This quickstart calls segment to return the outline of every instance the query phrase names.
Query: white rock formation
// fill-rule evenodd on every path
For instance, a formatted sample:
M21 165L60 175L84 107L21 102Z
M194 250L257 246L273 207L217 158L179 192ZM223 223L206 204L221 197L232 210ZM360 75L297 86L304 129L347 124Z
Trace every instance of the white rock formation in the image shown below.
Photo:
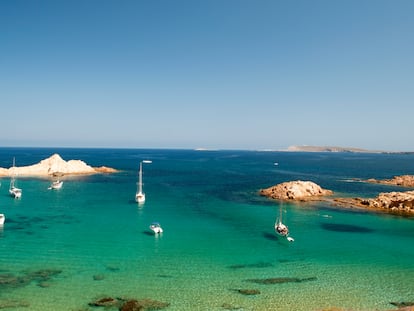
M66 161L61 158L59 154L55 154L50 157L41 161L37 164L32 165L28 166L4 168L0 168L0 176L49 176L55 174L67 175L70 174L93 174L98 172L98 170L88 165L84 162L80 160L72 160Z

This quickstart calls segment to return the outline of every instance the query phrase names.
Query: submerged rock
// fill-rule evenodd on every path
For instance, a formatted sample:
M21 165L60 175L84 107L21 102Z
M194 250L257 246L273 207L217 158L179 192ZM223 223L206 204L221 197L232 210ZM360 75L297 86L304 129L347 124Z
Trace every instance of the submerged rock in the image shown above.
M400 308L407 307L414 307L414 301L404 301L400 302L391 302L389 303L395 306Z
M118 307L123 303L119 299L110 297L106 297L98 299L96 301L89 303L89 306L100 307Z
M100 281L105 279L105 276L101 274L97 275L93 275L93 280L96 281Z
M17 275L10 273L0 274L0 289L11 289L25 286L31 284L32 282L36 282L38 286L42 287L46 287L51 286L49 282L53 277L61 273L63 270L55 269L42 269L40 270L24 272L25 273Z
M307 200L324 196L331 195L334 193L330 190L324 189L315 183L310 181L292 181L288 182L285 182L265 189L261 189L260 192L261 195L274 199L283 200Z
M27 273L27 276L33 280L40 281L38 282L50 280L53 277L63 272L59 269L40 269L42 270L38 270L30 272Z
M239 306L237 306L227 303L223 303L221 307L226 310L241 310L243 309Z
M248 279L245 281L254 283L267 285L274 284L290 283L292 282L299 283L301 282L314 281L318 279L315 277L304 278L288 277L277 277L275 278L253 279Z
M239 293L243 295L256 295L261 294L260 290L254 289L237 289L239 290L235 290Z
M9 273L5 273L7 274L0 274L0 289L11 288L15 288L27 285L31 282L30 278L22 276L17 276L13 274Z
M232 265L227 268L231 269L235 269L234 270L238 269L251 268L264 268L273 267L273 265L272 263L264 262L258 262L260 263L246 264L242 264Z
M122 306L118 309L121 311L131 311L152 310L161 310L168 307L171 304L150 299L139 299L141 300L132 299L124 302Z
M128 300L118 309L121 311L139 311L144 310L143 306L136 300Z
M96 300L87 304L92 307L103 307L106 309L111 309L116 308L121 311L138 311L161 310L169 306L170 303L163 302L155 300L144 298L146 299L130 299L122 298L104 297Z
M30 305L29 303L25 301L21 301L6 299L1 299L0 302L0 309L9 309L26 308L30 307Z

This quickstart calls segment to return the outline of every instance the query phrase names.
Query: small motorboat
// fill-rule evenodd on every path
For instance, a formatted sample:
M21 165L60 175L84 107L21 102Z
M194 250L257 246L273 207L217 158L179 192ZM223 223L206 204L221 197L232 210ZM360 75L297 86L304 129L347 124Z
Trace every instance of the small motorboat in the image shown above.
M149 227L155 234L159 234L163 232L163 230L161 226L158 222L153 222Z
M0 214L0 226L2 226L4 224L5 220L5 215L4 214Z

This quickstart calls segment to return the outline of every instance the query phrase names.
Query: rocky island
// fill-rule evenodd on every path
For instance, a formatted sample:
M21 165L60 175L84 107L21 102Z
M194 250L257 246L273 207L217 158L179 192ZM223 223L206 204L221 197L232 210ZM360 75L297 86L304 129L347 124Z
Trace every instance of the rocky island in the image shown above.
M28 166L16 167L4 168L0 168L0 177L3 176L9 177L14 176L33 176L44 177L57 175L61 176L66 175L82 175L86 174L107 173L113 173L118 171L114 169L106 167L92 167L88 165L83 161L79 160L71 160L67 161L63 160L59 154L55 154L45 159L36 164Z
M291 181L289 182L285 182L265 189L259 190L261 195L269 197L273 199L284 200L310 200L324 196L332 195L334 193L330 190L322 189L320 186L313 182L309 181Z
M333 206L351 208L357 208L374 210L406 215L414 215L414 191L398 192L381 193L375 198L338 198L332 197L333 191L321 188L320 186L313 182L309 181L288 181L259 191L260 195L268 197L272 199L281 200L306 201L322 201L327 202Z

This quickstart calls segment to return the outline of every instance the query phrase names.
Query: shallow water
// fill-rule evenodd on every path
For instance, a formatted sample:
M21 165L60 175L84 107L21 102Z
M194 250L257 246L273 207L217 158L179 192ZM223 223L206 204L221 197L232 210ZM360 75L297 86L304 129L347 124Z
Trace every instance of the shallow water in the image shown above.
M0 234L0 306L9 306L11 310L94 310L87 304L102 297L148 298L170 303L168 310L224 310L231 307L241 310L319 310L332 307L354 310L390 310L394 301L414 301L414 225L413 218L336 209L321 203L283 205L284 217L296 242L289 243L276 237L272 228L279 209L278 204L257 195L259 189L290 180L311 180L342 195L351 196L374 196L383 191L403 190L397 187L350 182L353 178L387 178L402 174L414 174L414 155L286 153L282 152L161 150L1 148L0 153L0 167L10 167L13 155L17 166L33 164L57 152L66 160L80 159L93 166L109 166L122 170L115 174L65 178L62 190L48 191L49 179L18 178L18 186L23 189L23 197L17 201L8 196L9 178L0 179L0 212L6 214L6 222ZM144 189L148 200L139 207L134 201L138 165L142 159L151 159L153 163L144 166ZM290 278L306 281L269 284L254 283L252 279L265 279ZM152 235L148 227L152 221L160 221L165 231L160 237ZM256 295L241 295L238 289L254 289L261 293Z

